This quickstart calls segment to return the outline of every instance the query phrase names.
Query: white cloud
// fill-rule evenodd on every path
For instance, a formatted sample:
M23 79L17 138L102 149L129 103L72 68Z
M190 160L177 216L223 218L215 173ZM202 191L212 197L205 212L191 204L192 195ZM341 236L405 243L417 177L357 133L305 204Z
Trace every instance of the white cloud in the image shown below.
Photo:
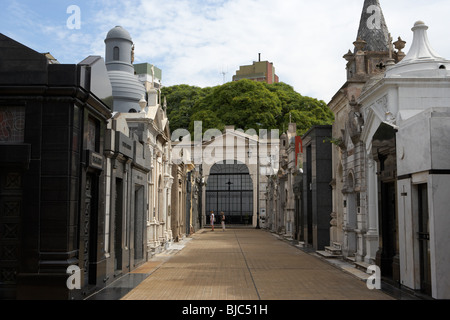
M166 85L185 83L201 86L216 85L222 82L221 70L228 70L226 77L229 81L240 65L250 64L258 58L258 53L262 53L262 59L273 62L281 81L291 84L301 93L326 100L331 97L332 93L339 85L333 81L339 73L343 82L345 74L342 56L348 49L353 41L353 35L349 39L348 44L343 43L342 38L349 33L351 21L355 21L355 27L351 29L351 33L356 34L361 9L358 1L354 0L343 6L338 1L332 1L328 4L306 1L236 0L224 2L160 1L144 1L134 6L122 5L118 8L110 8L100 14L110 23L109 29L113 27L112 22L122 25L130 32L136 45L136 54L137 60L154 63L163 69L163 80ZM354 17L345 13L349 11L357 12Z

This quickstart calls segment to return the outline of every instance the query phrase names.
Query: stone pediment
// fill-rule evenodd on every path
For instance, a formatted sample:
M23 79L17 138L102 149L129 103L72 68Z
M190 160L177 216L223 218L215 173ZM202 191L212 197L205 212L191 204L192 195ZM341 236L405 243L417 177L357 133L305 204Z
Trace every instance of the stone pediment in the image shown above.
M237 139L237 145L242 145L243 142L244 146L247 142L256 146L259 140L258 136L246 133L240 130L234 130L228 129L224 131L226 132L221 132L216 129L212 129L214 130L209 130L205 132L204 137L204 145L217 144L222 145L231 139Z

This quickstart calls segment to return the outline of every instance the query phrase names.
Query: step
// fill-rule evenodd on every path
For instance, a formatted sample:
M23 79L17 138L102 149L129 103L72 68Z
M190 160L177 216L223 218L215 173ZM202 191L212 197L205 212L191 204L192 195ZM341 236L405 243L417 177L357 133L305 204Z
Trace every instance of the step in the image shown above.
M326 245L325 250L332 254L338 255L342 255L341 250L341 249L331 246L327 246Z
M342 269L343 270L359 278L360 280L367 281L367 280L370 276L370 275L354 267L347 266L343 266Z
M372 265L365 262L355 262L354 264L356 268L362 271L366 272L367 270L367 269Z
M297 241L299 242L295 244L295 247L300 248L305 248L305 243L302 241Z
M344 258L346 259L344 260L351 262L351 263L355 263L356 262L356 258L353 256L348 256Z
M332 248L333 247L337 249L342 250L342 244L338 242L333 242L332 244Z
M342 255L336 254L331 253L325 250L320 250L315 252L317 253L317 254L325 258L332 259L337 259L342 257Z

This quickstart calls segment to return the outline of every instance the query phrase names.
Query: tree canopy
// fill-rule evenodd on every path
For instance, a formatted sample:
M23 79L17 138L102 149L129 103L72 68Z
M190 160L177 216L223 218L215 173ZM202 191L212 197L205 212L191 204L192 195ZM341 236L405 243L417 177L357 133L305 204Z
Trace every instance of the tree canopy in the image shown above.
M209 129L218 129L222 131L227 125L234 125L236 129L255 129L258 133L259 129L279 129L281 133L287 129L289 121L297 123L297 134L302 135L313 126L331 124L334 120L333 114L324 101L304 96L294 90L292 86L284 83L268 84L245 79L235 82L230 82L220 86L203 88L186 85L179 85L162 88L162 96L167 99L168 111L168 116L172 130L181 129L187 129L193 134L195 121L202 121L203 132Z

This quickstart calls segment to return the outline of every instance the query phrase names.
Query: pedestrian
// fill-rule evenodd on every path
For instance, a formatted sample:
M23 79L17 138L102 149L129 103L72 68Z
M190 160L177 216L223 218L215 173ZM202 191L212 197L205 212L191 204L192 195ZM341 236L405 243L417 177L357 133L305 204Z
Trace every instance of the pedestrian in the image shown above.
M225 231L225 215L223 211L221 213L221 218L222 230Z
M214 226L215 218L214 211L211 211L210 218L210 222L212 229L213 232L214 230Z

